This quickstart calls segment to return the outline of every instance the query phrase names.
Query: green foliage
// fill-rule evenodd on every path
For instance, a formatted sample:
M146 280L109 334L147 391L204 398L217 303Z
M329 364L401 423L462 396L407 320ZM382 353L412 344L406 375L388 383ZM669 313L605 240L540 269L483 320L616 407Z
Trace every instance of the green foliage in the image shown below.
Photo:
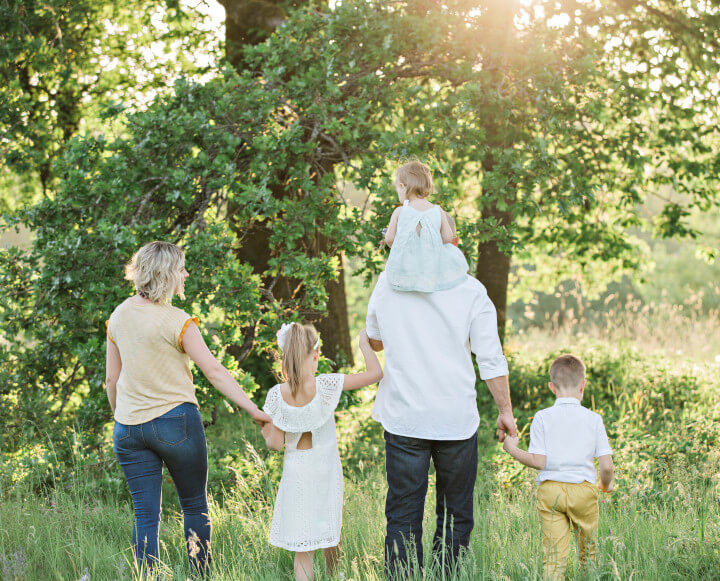
M614 453L618 494L624 498L629 496L650 497L663 504L675 502L683 497L683 491L676 486L676 480L681 474L692 478L696 485L704 488L716 486L711 477L717 470L718 457L716 451L720 438L720 407L713 396L719 380L716 366L674 362L648 353L628 342L604 346L581 342L558 351L536 356L512 357L510 378L511 392L516 417L527 447L530 423L536 411L553 405L554 397L547 386L549 366L557 356L566 352L580 353L587 367L587 383L582 404L602 415ZM508 484L529 484L528 471L507 458L502 458L500 478ZM488 410L491 406L488 396L480 389L480 401Z
M3 24L0 34L0 150L3 181L19 176L24 185L49 195L54 188L53 162L62 154L65 144L77 133L88 129L93 130L117 108L135 107L153 93L166 91L178 74L200 75L206 66L196 60L195 55L212 55L218 44L201 13L190 7L158 0L123 0L119 2L103 2L51 0L42 3L13 0L0 5L0 20ZM162 62L157 53L168 49L171 44L176 57L170 62Z
M315 6L299 9L264 43L244 49L245 71L222 70L205 85L182 78L142 110L123 110L134 102L129 92L111 93L104 82L128 89L132 78L101 74L96 85L61 85L71 93L73 119L81 119L77 103L97 89L97 124L113 130L76 137L73 123L56 125L55 101L21 93L24 105L13 104L2 118L34 120L5 126L8 157L17 171L48 169L46 160L59 156L51 172L58 180L41 203L18 212L9 223L26 225L37 236L30 253L8 250L0 253L0 314L4 340L0 349L0 418L13 435L2 446L14 453L46 432L63 439L72 425L82 430L89 445L101 441L107 410L103 395L104 319L131 290L120 283L121 268L139 246L155 238L177 242L186 249L191 274L183 307L199 317L212 348L251 394L271 382L271 347L279 319L316 317L326 312L326 283L338 276L340 255L356 256L358 269L369 277L383 266L376 242L397 200L390 185L396 162L414 154L430 161L438 181L437 202L458 213L463 251L474 260L478 244L492 239L523 261L553 256L555 268L519 278L528 283L559 273L597 282L636 265L640 256L626 228L642 223L636 209L644 186L680 182L691 206L714 205L713 131L698 132L707 95L684 104L695 93L669 85L658 93L647 78L617 68L609 38L653 29L655 19L578 19L563 30L548 24L555 8L510 31L515 13L496 3L395 3L350 1L319 14ZM52 11L24 13L21 4L5 7L15 42L6 62L26 64L32 58L49 94L62 77L85 78L100 66L90 46L98 39L125 55L99 23L116 9L125 18L137 5L99 6L87 13L67 11L63 25L85 33L62 46L52 34ZM254 270L238 257L263 227L268 234L266 262ZM662 235L687 233L684 209L670 204L657 224ZM374 194L367 209L347 206L336 183L342 179ZM11 66L5 89L10 104L20 100L22 75ZM181 38L190 26L173 4L168 13L177 26L169 32ZM29 22L48 39L46 50L19 31ZM199 377L201 403L211 409L220 400ZM142 18L127 34L137 43L147 35ZM639 47L618 48L624 65ZM487 213L488 208L510 216L507 222ZM662 150L663 139L672 133L671 148ZM280 281L290 281L288 292L279 290ZM112 105L111 94L125 101ZM72 27L90 21L90 29ZM675 163L683 150L685 164Z
M588 365L588 383L584 404L602 413L614 452L617 479L615 493L600 497L599 557L595 565L583 571L572 552L567 577L578 580L618 578L666 579L680 575L692 579L713 579L720 563L716 548L720 537L718 493L718 404L715 395L719 380L717 366L670 365L629 345L611 346L600 342L574 346ZM129 550L132 518L131 503L118 465L84 465L78 456L70 474L56 473L59 485L35 495L24 484L10 488L0 479L0 563L4 576L33 579L81 577L86 567L92 579L132 579L133 567ZM269 546L267 536L280 470L281 454L263 449L258 431L246 417L223 413L217 424L209 427L211 516L213 524L213 563L210 579L278 579L292 576L292 554ZM475 524L468 559L455 579L515 578L539 579L541 575L541 533L533 496L534 471L519 466L502 452L495 438L495 408L483 383L478 386L481 422L479 431L480 455L475 501ZM382 428L369 417L372 393L362 393L363 403L338 415L338 431L345 477L345 496L340 570L355 579L382 579L383 503L387 486L384 478ZM527 444L527 424L535 411L553 403L545 381L553 353L534 358L523 351L513 355L511 380L515 410ZM183 580L189 575L182 532L182 516L171 482L165 481L160 535L163 578ZM435 524L434 477L432 473L423 526L423 542L429 548ZM441 579L428 559L425 579ZM318 558L318 579L328 578Z

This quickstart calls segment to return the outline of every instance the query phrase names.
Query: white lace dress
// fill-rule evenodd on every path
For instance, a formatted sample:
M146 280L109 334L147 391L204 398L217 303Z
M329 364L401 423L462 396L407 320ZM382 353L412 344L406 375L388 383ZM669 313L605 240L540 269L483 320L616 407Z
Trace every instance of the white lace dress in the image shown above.
M316 394L312 401L305 406L297 407L287 404L281 394L279 384L269 390L263 410L271 417L276 427L286 432L283 472L278 490L269 537L269 544L292 551L303 552L336 546L340 540L343 492L343 477L337 444L334 413L342 391L344 376L340 374L324 374L316 377ZM312 432L312 448L305 450L297 450L297 443L304 432Z

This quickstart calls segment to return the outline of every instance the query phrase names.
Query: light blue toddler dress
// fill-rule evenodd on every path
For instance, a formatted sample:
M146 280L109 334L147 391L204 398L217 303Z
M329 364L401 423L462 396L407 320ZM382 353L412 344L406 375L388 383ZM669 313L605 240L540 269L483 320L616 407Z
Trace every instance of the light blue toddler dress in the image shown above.
M398 218L397 230L386 266L386 276L392 288L402 291L432 292L454 287L466 280L468 264L462 252L453 244L443 244L441 234L441 209L437 204L425 211L415 210L406 199Z

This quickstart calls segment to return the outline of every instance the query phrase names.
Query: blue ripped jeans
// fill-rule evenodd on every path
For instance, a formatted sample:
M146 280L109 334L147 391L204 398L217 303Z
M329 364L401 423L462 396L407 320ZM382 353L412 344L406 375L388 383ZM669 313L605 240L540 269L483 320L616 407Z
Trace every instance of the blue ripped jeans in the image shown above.
M116 422L113 433L114 451L122 468L132 496L135 514L132 538L134 553L139 563L151 570L158 560L158 535L161 501L162 469L163 463L167 466L176 488L183 513L185 534L191 567L203 575L206 571L211 530L206 491L208 465L205 433L199 410L193 403L183 403L159 417L145 423L136 425L126 425Z

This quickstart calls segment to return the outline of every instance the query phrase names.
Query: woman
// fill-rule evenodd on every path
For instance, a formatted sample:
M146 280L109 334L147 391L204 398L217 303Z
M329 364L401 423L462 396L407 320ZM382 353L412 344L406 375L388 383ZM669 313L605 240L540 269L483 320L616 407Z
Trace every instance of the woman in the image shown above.
M153 568L158 560L158 536L163 462L167 466L176 487L183 512L185 534L191 566L201 573L206 572L211 531L206 490L208 464L205 434L195 395L189 363L191 358L213 385L230 400L246 411L260 427L271 419L251 401L228 371L216 360L206 345L197 326L198 320L170 304L174 294L184 298L184 282L189 275L185 267L184 253L174 244L155 241L141 248L126 267L126 278L134 282L138 294L127 299L115 309L107 323L107 395L116 420L113 435L114 450L129 485L135 511L135 520L132 539L136 559L147 568Z

